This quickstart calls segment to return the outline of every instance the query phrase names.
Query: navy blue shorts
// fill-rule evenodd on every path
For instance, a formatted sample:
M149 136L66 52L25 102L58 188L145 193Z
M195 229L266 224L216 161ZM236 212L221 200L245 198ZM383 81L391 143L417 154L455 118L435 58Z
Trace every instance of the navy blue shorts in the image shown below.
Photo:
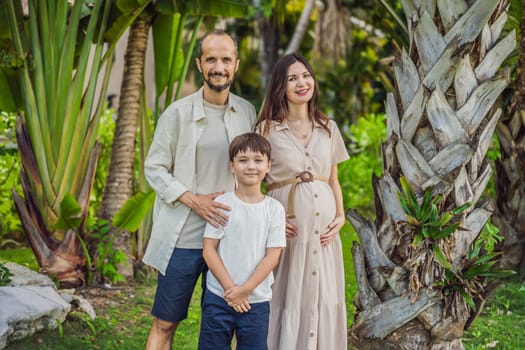
M209 291L205 289L202 307L202 311L201 326L198 350L230 350L232 338L235 330L237 341L237 350L267 350L267 341L269 317L269 302L253 303L250 310L245 313L238 313L232 307L228 306L225 300Z
M170 259L165 276L158 272L157 288L151 314L159 319L170 322L179 322L187 318L188 309L196 283L200 275L202 274L201 286L203 290L205 286L207 267L202 256L202 249L189 249L175 248Z

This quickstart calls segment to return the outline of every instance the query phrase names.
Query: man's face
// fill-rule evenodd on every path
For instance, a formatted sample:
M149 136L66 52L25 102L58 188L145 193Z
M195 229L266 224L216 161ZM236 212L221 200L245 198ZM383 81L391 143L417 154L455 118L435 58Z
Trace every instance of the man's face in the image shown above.
M208 35L202 44L202 56L196 60L199 70L202 74L204 81L213 91L220 92L229 88L233 81L234 75L238 68L239 62L236 56L234 42L228 35Z

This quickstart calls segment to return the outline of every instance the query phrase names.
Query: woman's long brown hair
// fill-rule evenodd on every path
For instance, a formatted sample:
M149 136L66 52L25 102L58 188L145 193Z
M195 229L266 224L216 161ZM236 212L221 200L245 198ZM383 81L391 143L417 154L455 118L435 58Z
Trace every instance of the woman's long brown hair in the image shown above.
M300 55L294 53L283 56L274 67L269 85L268 84L266 95L256 123L256 128L260 127L264 121L264 130L261 131L263 135L267 135L269 131L272 121L281 122L288 116L288 102L286 96L288 77L288 70L290 66L296 62L302 63L311 75L315 82L314 91L312 97L308 103L308 113L310 119L320 124L330 135L331 133L328 127L328 117L320 111L317 106L318 94L318 85L312 68L306 59Z

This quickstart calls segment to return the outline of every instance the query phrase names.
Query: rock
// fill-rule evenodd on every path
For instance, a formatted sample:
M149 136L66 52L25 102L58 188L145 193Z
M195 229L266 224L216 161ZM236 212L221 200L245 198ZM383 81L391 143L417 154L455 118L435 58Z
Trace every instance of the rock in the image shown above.
M9 286L26 286L24 285L48 286L55 287L55 285L51 279L47 276L29 269L23 266L10 262L5 264L10 271L14 275L11 279Z
M75 295L73 290L73 292L60 290L60 296L68 303L72 305L72 311L76 309L82 312L87 314L92 320L96 318L96 313L93 307L88 300L79 295Z
M17 264L8 263L7 266L14 275L9 285L0 288L0 349L4 349L10 341L17 340L44 329L53 329L58 326L58 322L62 323L71 309L71 305L62 299L57 290L53 282L47 276L37 273Z

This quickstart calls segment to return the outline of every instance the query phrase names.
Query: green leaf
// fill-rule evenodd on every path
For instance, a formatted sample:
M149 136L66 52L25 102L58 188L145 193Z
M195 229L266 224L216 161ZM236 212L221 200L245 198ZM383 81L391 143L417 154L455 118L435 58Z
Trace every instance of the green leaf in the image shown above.
M455 232L457 228L459 225L459 223L455 223L455 224L450 225L443 228L439 230L433 234L433 238L436 239L436 240L445 238L449 236L454 232Z
M434 244L433 247L434 256L436 261L442 266L447 269L451 269L452 267L450 263L444 254L439 246Z
M130 13L134 12L138 8L142 7L152 1L153 0L117 0L116 3L117 8L123 13Z
M198 0L184 1L162 0L157 0L157 8L160 13L165 14L172 14L178 12L185 14L231 17L244 17L247 12L248 14L249 2L245 0Z
M470 204L472 203L468 202L458 207L453 209L452 212L456 216L461 214L462 213L472 205Z
M137 17L137 16L142 15L146 12L145 7L153 0L118 0L116 4L118 9L112 8L112 12L110 15L110 24L107 30L104 34L104 40L111 43L116 41L122 36L123 32L129 28Z
M64 197L60 204L60 215L56 223L52 227L55 229L64 229L62 230L71 229L77 229L80 225L82 219L81 216L81 208L79 204L72 194L68 193Z
M466 302L469 306L471 309L475 310L476 308L476 306L473 300L472 296L465 291L463 289L463 292L460 292L461 295Z
M153 206L155 195L153 191L146 193L139 193L127 200L121 209L115 215L112 222L113 226L122 228L130 232L136 231L144 218L146 216Z
M487 262L495 258L502 253L500 252L492 252L490 253L486 253L488 254L484 255L478 259L475 260L474 265L479 265Z
M420 234L416 234L414 237L413 241L412 242L412 246L416 247L419 246L419 245L422 240L422 235Z
M15 98L16 95L20 93L20 88L17 77L14 74L7 72L7 69L0 68L0 111L11 112L17 112L17 106L19 106L21 101L17 101Z
M512 270L496 270L494 271L490 271L480 274L480 276L489 277L493 277L501 279L511 277L517 274L517 272Z
M408 214L406 216L406 222L407 222L412 225L417 226L421 225L420 224L419 220L416 218Z
M441 227L447 224L451 220L455 217L451 212L447 211L441 217L438 222L439 226Z
M399 198L400 204L402 208L405 213L411 216L414 216L414 214L407 204L407 203L403 196L400 193Z
M406 202L407 206L408 207L413 211L415 215L413 216L419 217L418 212L419 214L419 205L416 198L414 193L410 187L405 177L401 177L400 182Z
M179 22L184 20L179 13L168 15L158 14L152 27L155 64L155 73L156 95L159 96L180 77L184 62L184 53L181 48L182 34L183 23ZM171 100L171 96L166 97Z

